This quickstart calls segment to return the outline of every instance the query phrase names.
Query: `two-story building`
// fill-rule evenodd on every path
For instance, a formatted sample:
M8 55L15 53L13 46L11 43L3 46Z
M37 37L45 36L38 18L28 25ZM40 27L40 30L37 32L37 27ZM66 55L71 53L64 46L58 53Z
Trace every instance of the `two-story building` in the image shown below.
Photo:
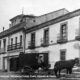
M42 55L42 59L45 60L46 60L45 58L49 59L48 60L48 62L51 66L51 68L53 68L56 61L63 60L73 59L76 58L80 58L80 51L79 46L80 42L79 41L80 37L79 39L80 21L80 9L78 10L72 11L74 12L69 12L65 9L61 9L63 10L63 14L59 16L59 11L53 13L53 16L50 14L43 15L36 18L35 19L35 24L32 25L32 27L26 28L26 45L25 52L28 53L36 53L40 54L41 57ZM44 53L48 56L45 57L42 53Z
M30 15L26 15L20 14L22 15L18 15L11 19L10 18L11 24L9 25L9 29L6 30L0 33L0 54L1 52L0 57L0 69L3 70L15 71L19 69L18 66L18 57L20 53L21 52L25 52L25 41L26 37L25 32L25 28L28 20L33 18L36 16Z
M14 18L10 19L11 22L10 27L9 29L4 31L0 33L0 69L3 70L17 71L19 69L18 58L19 54L22 52L26 54L35 53L39 54L39 55L43 61L46 60L46 62L50 64L52 66L49 68L53 68L56 61L61 60L65 60L77 58L77 57L80 58L80 51L79 47L80 41L79 43L80 37L80 9L76 10L72 12L70 12L65 9L61 9L44 15L39 16L27 15L23 15L23 14L15 16Z

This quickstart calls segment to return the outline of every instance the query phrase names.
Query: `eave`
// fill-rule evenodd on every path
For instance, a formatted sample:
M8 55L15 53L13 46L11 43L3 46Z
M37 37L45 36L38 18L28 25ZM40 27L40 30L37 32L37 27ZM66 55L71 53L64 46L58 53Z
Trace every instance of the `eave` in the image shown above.
M0 38L2 38L8 36L21 30L24 30L24 26L26 26L26 25L25 22L21 23L10 28L0 33Z
M79 16L80 14L80 9L76 10L72 12L66 14L59 17L46 22L39 24L34 25L36 26L30 26L26 27L26 33L27 33L40 29L53 24L66 20L76 16Z

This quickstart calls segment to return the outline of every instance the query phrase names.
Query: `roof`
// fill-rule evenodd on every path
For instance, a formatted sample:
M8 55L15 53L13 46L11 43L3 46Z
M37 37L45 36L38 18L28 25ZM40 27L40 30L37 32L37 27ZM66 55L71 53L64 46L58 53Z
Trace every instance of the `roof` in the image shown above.
M32 25L24 28L26 28L26 33L28 33L35 30L48 26L62 21L69 19L73 17L78 16L80 15L80 9L76 10L72 12L70 12L68 13L53 19L42 23L40 24L36 23L33 27Z
M4 37L5 36L9 35L20 30L25 29L26 31L26 33L28 33L35 30L48 26L62 21L65 20L69 19L76 16L80 15L80 9L79 9L77 10L76 10L72 12L70 12L66 14L60 16L56 18L52 19L48 21L43 22L43 21L40 23L36 23L33 25L28 24L25 22L19 23L21 24L15 25L15 26L8 29L0 33L0 38ZM26 24L27 24L27 25L26 26Z
M30 26L29 27L37 25L37 24L41 24L51 20L63 15L69 13L69 11L68 11L64 8L62 9L48 13L49 14L45 14L41 16L39 16L29 20L28 22L28 26L26 27Z
M16 18L21 17L25 16L23 15L25 14L21 14L19 15L18 15L14 17L11 19L9 20L11 21Z
M50 12L46 14L44 14L40 16L37 17L41 17L46 16L53 14L54 16L54 13L57 14L57 12L63 12L63 14L69 13L69 11L65 8L63 8L52 12Z
M10 35L17 31L24 29L24 26L26 26L26 23L24 22L22 23L21 23L17 25L15 25L15 26L8 29L0 33L0 38L4 37L8 35Z
M27 15L21 14L19 15L18 15L14 17L11 19L9 20L11 21L17 18L21 18L26 17L33 18L37 16L31 15Z
M0 33L0 38L4 37L5 36L10 35L15 32L20 30L24 29L24 26L26 26L26 22L22 22L18 24L4 31ZM23 18L24 17L28 17L33 18L37 16L29 15L23 15ZM17 17L21 17L22 15L17 15L19 16L15 16L15 17L10 20L12 20Z
M30 15L26 15L22 16L25 17L34 18L38 16Z

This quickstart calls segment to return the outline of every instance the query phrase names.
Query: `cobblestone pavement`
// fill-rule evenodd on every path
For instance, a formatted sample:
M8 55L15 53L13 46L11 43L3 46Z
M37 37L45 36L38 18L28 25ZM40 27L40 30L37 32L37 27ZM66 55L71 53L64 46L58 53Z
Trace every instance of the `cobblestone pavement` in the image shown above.
M71 77L67 78L63 77L59 78L53 77L29 77L31 78L27 77L0 77L0 80L80 80L80 77L75 78L73 77L69 78Z
M80 78L61 78L49 77L42 78L38 77L37 78L35 77L31 78L27 78L17 77L19 78L13 77L8 78L10 77L0 77L0 80L80 80Z
M52 78L0 78L0 80L58 80L60 79Z
M0 80L80 80L80 72L78 73L79 72L75 73L69 75L65 74L62 76L60 77L62 78L57 78L53 75L48 75L50 76L46 75L37 75L37 78L36 75L30 76L31 77L24 75L16 75L18 74L4 72L0 72Z
M40 75L36 77L37 76L29 76L31 77L27 76L13 76L9 75L11 76L0 76L0 80L80 80L79 76L77 79L75 78L70 77L72 78L69 77L67 78L65 77L57 78L54 76L40 76Z
M38 75L36 76L37 75L30 76L22 75L18 75L11 73L7 73L3 72L1 73L0 71L0 80L60 80L58 79L53 75L47 76L49 75Z

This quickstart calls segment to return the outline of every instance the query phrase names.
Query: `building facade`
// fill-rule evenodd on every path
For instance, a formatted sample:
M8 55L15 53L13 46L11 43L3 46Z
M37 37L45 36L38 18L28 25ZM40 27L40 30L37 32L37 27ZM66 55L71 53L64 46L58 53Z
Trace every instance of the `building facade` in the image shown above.
M26 54L29 53L29 54L31 53L35 54L33 53L41 54L39 55L40 57L41 55L43 62L45 57L46 58L43 54L43 53L47 54L48 63L52 66L50 66L51 69L55 67L54 66L55 62L61 60L65 60L77 58L80 58L80 51L79 47L80 41L79 43L80 37L80 9L76 10L72 12L70 12L65 9L61 9L41 16L25 15L22 14L15 17L10 20L11 22L10 27L9 29L4 31L0 33L0 66L1 64L0 69L3 70L8 70L13 71L18 70L18 62L17 57L19 56L20 52L22 52Z

